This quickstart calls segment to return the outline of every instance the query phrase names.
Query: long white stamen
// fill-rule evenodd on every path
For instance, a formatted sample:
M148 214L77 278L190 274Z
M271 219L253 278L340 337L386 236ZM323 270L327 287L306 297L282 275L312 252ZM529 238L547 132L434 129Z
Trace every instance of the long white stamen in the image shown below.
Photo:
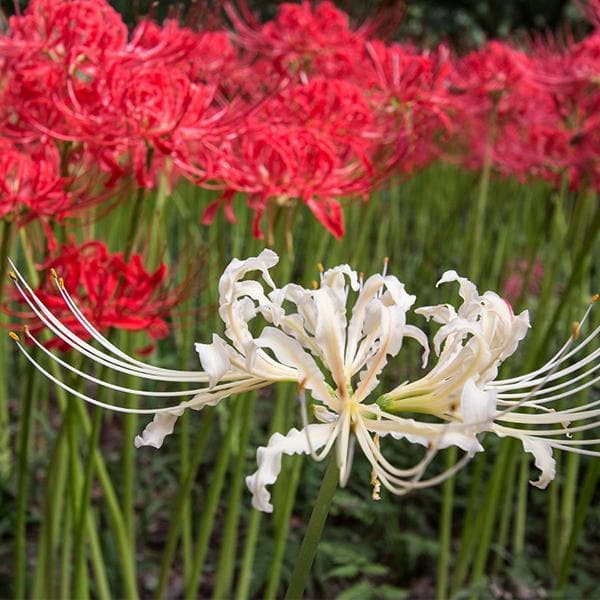
M139 363L143 367L137 367L128 362L124 362L98 350L80 338L63 325L44 304L37 296L18 271L14 271L18 279L13 280L17 289L30 308L43 323L58 337L68 345L90 358L122 372L150 379L168 379L175 381L208 382L208 378L203 371L181 371L152 367L143 363ZM158 373L164 374L158 377Z
M52 360L56 362L64 368L93 383L124 393L141 396L172 397L189 396L209 391L207 388L200 388L185 390L169 391L157 392L120 386L100 379L93 376L74 367L51 352L30 333L28 331L27 335L28 339L32 341L36 347ZM234 388L242 382L240 381L217 384L209 392L216 392ZM246 381L250 383L262 381L258 378L248 377Z
M230 395L233 391L229 390L212 394L208 393L202 396L198 394L191 400L172 406L153 409L138 409L108 404L90 397L72 388L54 376L41 366L25 349L19 341L16 341L18 348L28 361L47 378L54 383L67 392L93 405L111 410L117 412L136 414L158 414L171 412L176 409L195 408L212 405L221 399ZM241 393L258 389L269 384L265 381L256 384L240 386L240 388L233 393Z

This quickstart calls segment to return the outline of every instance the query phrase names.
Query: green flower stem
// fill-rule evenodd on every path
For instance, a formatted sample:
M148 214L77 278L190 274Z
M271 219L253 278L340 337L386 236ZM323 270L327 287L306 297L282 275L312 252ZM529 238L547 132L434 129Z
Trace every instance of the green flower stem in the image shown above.
M263 513L254 509L251 512L246 535L246 539L244 547L236 595L237 600L245 600L248 598L253 571L253 566L257 540ZM284 430L284 424L286 407L286 403L277 399L273 409L269 431L269 439L275 432ZM278 390L286 384L279 384L276 389Z
M289 529L289 520L295 501L298 479L300 471L301 460L292 459L292 463L282 471L274 486L273 495L274 511L273 515L274 535L274 548L265 595L265 599L271 599L275 597L279 588L284 555ZM293 422L296 405L296 389L291 386L281 385L278 389L277 403L285 407L285 422L284 430L288 430Z
M64 465L65 445L63 444L66 428L61 426L57 435L51 451L46 480L46 489L41 530L33 580L31 598L39 598L44 596L45 575L48 570L52 573L52 569L46 566L49 559L49 550L52 546L52 518L53 514L51 509L56 493L54 488L58 487L61 491L61 499L64 477L65 472Z
M560 481L554 481L547 491L548 495L547 520L547 537L546 541L548 561L553 571L557 573L560 567L560 557L559 536L560 532L559 509L559 501ZM557 472L560 472L562 455L560 452L556 451L555 459Z
M557 585L557 593L562 596L567 583L568 577L573 560L577 544L585 519L585 517L590 506L600 478L600 460L592 459L589 463L582 487L580 489L576 507L574 512L575 516L571 530L569 539L565 549L559 574Z
M437 570L436 600L442 600L447 599L448 578L448 574L450 563L450 552L452 528L452 513L455 478L451 477L443 485L442 511L440 521L440 547ZM450 468L455 464L457 456L457 447L450 447L447 453L446 468Z
M512 448L511 455L508 460L507 471L503 483L504 486L501 512L497 538L495 541L498 551L494 560L493 571L495 573L499 572L503 564L506 554L504 551L508 542L510 526L510 520L512 515L513 501L516 484L516 472L517 462L515 459L516 450L518 442L515 440L507 440L510 444Z
M122 468L122 500L124 521L132 552L135 547L135 518L136 462L135 448L133 441L138 431L139 419L137 414L125 413L123 421L123 444L121 456ZM131 335L121 329L120 333L121 348L125 348L125 352L131 349ZM124 401L125 406L135 409L138 405L138 397L128 396ZM124 378L124 386L135 387L135 379L129 375Z
M523 453L520 457L520 464L517 489L517 502L513 536L513 554L517 556L521 556L524 550L525 542L526 520L527 497L528 489L529 458Z
M237 431L243 404L248 399L244 394L235 399L231 417L226 434L220 449L205 503L202 508L197 540L194 555L194 560L189 578L186 582L184 598L189 599L197 598L201 578L210 538L215 522L214 518L223 486L229 460L234 435Z
M505 478L506 468L510 458L510 445L507 451L501 453L494 467L490 483L487 487L486 495L481 512L481 528L479 532L480 539L477 553L476 553L471 576L471 582L476 583L482 578L485 568L490 549L494 528L498 514L498 505L500 501L502 486Z
M252 509L247 526L246 537L242 559L238 584L235 596L236 600L247 600L249 596L250 585L253 573L254 560L259 531L262 518L262 512Z
M471 280L476 281L480 275L481 267L480 263L482 254L481 247L485 222L485 216L488 199L492 165L493 153L493 133L490 133L486 148L479 185L473 227L473 235L470 247L469 276Z
M0 356L4 357L0 362L0 482L9 476L11 468L10 431L8 420L9 420L8 403L8 380L7 373L8 361L4 358L8 356L8 343L5 332L0 332ZM5 218L2 222L2 237L0 243L0 308L3 304L4 300L4 290L6 285L8 264L8 257L11 244L12 232L12 222ZM4 313L0 310L0 326L5 320Z
M213 592L213 599L217 600L230 597L233 580L238 535L238 528L240 513L240 504L244 479L244 469L246 465L246 448L252 422L252 417L256 399L254 394L245 400L242 415L242 424L238 439L237 458L231 476L232 482L227 514L223 527L223 533L216 573L216 580Z
M562 501L560 525L559 554L561 562L569 542L573 525L575 513L575 502L576 498L578 477L581 455L574 453L568 453L566 459L566 467L564 473L564 487Z
M460 587L464 584L473 556L474 549L478 535L476 523L480 501L479 496L479 489L483 470L485 463L485 458L484 454L480 454L475 458L474 463L473 475L471 483L466 513L464 519L464 524L461 536L458 556L453 570L453 574L451 584L452 594L456 593Z
M280 514L278 520L278 527L269 578L265 595L265 599L275 599L280 586L281 574L286 543L288 539L290 518L294 505L303 461L303 457L299 456L294 456L292 460L289 476L286 481L289 492L284 497L283 501L280 505Z
M13 598L26 598L26 583L25 579L26 569L26 523L27 497L29 478L29 455L30 439L33 417L33 405L37 392L38 385L37 370L28 364L26 381L22 397L19 427L18 454L18 470L17 493L15 525L15 561Z
M60 579L58 598L72 598L70 583L71 579L71 557L73 542L73 524L72 524L74 512L71 507L65 511L63 526L60 542L61 556ZM85 595L78 597L82 600L87 600L87 589ZM69 482L70 487L74 487L72 477ZM67 452L70 453L70 447ZM67 501L65 505L70 504Z
M88 536L90 558L95 575L96 585L96 596L101 600L110 600L113 596L110 591L108 580L101 547L98 537L98 525L94 518L93 512L87 510L87 521L86 525Z
M83 482L80 494L80 504L75 529L73 587L75 597L79 598L84 596L86 592L86 587L85 554L84 542L86 538L85 534L88 529L88 510L90 506L91 498L91 488L93 483L95 462L94 463L93 455L98 446L103 416L103 410L98 407L94 407L91 432L88 439L88 449Z
M183 509L188 503L195 477L203 455L204 449L212 431L215 413L214 409L206 409L195 445L192 451L191 461L185 475L185 479L181 482L170 518L170 525L166 543L162 555L158 584L155 593L155 598L158 600L165 597L169 575L178 540L185 522L185 514Z
M43 570L41 583L42 585L41 596L37 595L34 587L34 597L44 597L51 598L57 594L54 588L56 581L55 567L56 545L60 528L60 517L63 510L65 485L68 468L67 457L67 423L64 419L56 439L52 458L48 472L47 481L48 489L43 520L47 529L45 539L43 559L41 563Z
M302 597L307 584L310 572L327 518L332 500L338 485L339 471L334 454L332 455L323 478L318 496L314 504L313 509L301 547L294 568L289 586L285 596L285 600L298 600Z

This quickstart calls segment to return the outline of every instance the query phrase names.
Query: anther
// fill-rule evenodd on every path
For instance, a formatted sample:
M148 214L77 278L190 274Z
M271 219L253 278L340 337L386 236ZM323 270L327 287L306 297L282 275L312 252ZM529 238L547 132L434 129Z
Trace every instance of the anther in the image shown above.
M600 298L600 294L597 293L592 296L591 301L592 304L596 303Z
M20 343L20 338L17 333L13 332L14 331L9 331L8 334L10 338L14 341L18 343Z
M15 272L11 270L8 271L8 276L11 280L16 281L17 281L17 276Z
M319 288L319 285L317 281L315 280L312 281L312 286L315 290Z
M370 483L373 488L372 493L372 500L381 500L380 492L381 488L381 484L379 479L374 468L373 468L371 472L371 479ZM379 451L380 445L379 435L375 434L373 439L375 446Z
M572 323L572 337L574 340L578 338L580 333L580 324L577 320Z
M22 329L24 333L27 337L31 337L30 329L28 325L24 324L26 325L23 325Z
M53 268L51 268L50 270L51 276L54 278L52 279L58 280L58 275L55 269Z
M64 279L61 277L60 276L57 280L58 285L63 291L65 288Z
M324 268L323 264L319 262L318 264L317 262L317 269L318 269L320 273L322 273L324 272Z

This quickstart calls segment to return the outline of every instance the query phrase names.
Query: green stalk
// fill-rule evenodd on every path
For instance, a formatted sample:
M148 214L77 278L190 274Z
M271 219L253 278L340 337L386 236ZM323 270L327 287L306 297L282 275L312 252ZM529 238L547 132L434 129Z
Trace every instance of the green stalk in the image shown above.
M324 475L321 485L307 528L294 568L289 586L285 596L285 600L296 600L302 597L307 584L310 572L327 518L332 500L338 485L339 471L334 454L332 455Z
M280 586L280 580L286 543L288 539L290 518L295 501L297 488L300 476L303 461L301 456L296 456L291 459L293 461L288 480L286 481L289 491L280 505L280 514L278 520L278 527L273 554L273 558L267 588L264 596L266 600L274 600L277 596L277 592Z
M515 440L508 440L511 444L511 454L508 459L507 471L504 480L504 487L501 513L496 544L498 548L492 571L496 574L501 568L506 554L505 550L509 535L510 521L512 513L514 493L516 485L516 469L517 463L515 459L515 452L516 444Z
M26 566L26 523L27 497L29 477L28 473L30 437L33 418L33 405L37 390L37 370L28 365L27 370L28 374L22 400L19 429L18 476L15 527L15 551L14 588L13 593L15 598L26 598L26 584L25 580Z
M88 534L90 557L95 576L96 584L96 594L100 600L111 600L112 596L108 582L105 566L100 543L98 537L98 527L93 517L92 511L88 511L87 516L87 521L86 525Z
M155 598L158 600L165 597L168 579L178 539L182 532L185 516L183 509L188 503L192 488L200 462L202 458L204 449L211 433L215 410L208 410L203 416L202 424L192 454L192 459L185 475L185 479L181 482L169 521L170 525L166 543L162 555L158 584L155 593Z
M567 453L567 463L565 471L565 475L560 524L559 555L561 562L571 537L571 532L573 527L575 511L575 503L577 491L577 481L581 455L574 453Z
M471 484L466 513L464 519L464 524L459 546L459 551L453 571L451 584L452 594L456 593L465 580L471 563L478 535L479 521L478 516L480 513L479 509L480 499L478 494L483 470L485 463L485 458L484 454L480 454L474 461L473 478Z
M263 513L252 508L250 516L243 553L236 595L237 600L245 600L248 598L252 575L257 540ZM269 439L275 432L283 430L284 426L286 403L282 401L276 400L272 414L269 432ZM279 384L278 388L285 384Z
M88 445L87 460L84 473L84 478L81 491L79 512L77 514L77 520L75 530L73 588L75 597L79 598L84 596L86 592L85 550L84 543L88 520L88 510L91 500L91 489L93 481L95 464L93 458L94 452L98 446L103 414L103 410L95 406L93 415L91 432L88 439Z
M472 583L477 583L483 575L489 552L494 526L498 512L497 506L499 501L506 468L510 458L510 452L504 452L499 457L494 467L494 471L488 488L486 501L485 501L481 512L482 518L481 528L479 532L480 537L480 541L473 567L471 578Z
M236 600L247 600L248 596L253 572L252 570L254 562L255 553L261 521L262 513L256 509L252 509L249 520L246 533L246 539L243 553L237 590L235 596Z
M55 503L55 497L57 500L56 505L60 507L65 474L64 463L65 446L64 439L66 428L62 425L57 434L51 451L46 480L46 489L42 522L31 597L38 598L44 596L43 589L45 582L46 571L53 572L53 567L48 567L48 561L53 559L53 534L54 524L53 519L56 514L51 510ZM57 487L61 494L57 494Z
M8 381L7 372L8 362L6 358L8 355L6 337L3 332L0 336L0 354L3 358L0 362L0 481L5 480L10 475L11 465L10 433L9 422L8 397ZM5 218L2 227L2 237L0 243L0 308L4 302L4 288L6 284L6 278L8 266L8 257L10 248L12 229L12 222ZM0 326L5 320L4 313L0 310Z
M39 578L36 572L36 579L39 583L39 589L34 584L33 597L46 597L51 598L55 596L54 584L56 580L55 567L55 546L60 524L60 518L62 511L67 470L67 464L66 460L67 452L66 440L67 430L66 420L62 425L56 438L48 471L47 480L48 489L45 503L43 520L45 533L42 537L43 547L39 564Z
M476 281L479 276L481 268L480 262L482 254L481 249L486 209L488 198L492 164L493 152L493 123L490 130L489 138L486 147L476 204L475 220L473 226L473 236L470 250L469 273L472 280Z
M61 538L61 558L60 581L58 598L71 598L70 576L71 574L71 556L73 537L73 528L72 524L74 512L71 508L66 510L63 526L63 532ZM87 599L87 594L79 598L81 600ZM72 478L69 483L73 486Z
M443 600L447 598L448 578L448 573L450 564L452 521L452 513L455 478L451 477L443 485L443 490L442 509L440 521L440 546L437 571L436 600ZM446 468L451 468L455 464L457 456L457 447L452 447L448 449L446 464Z
M583 484L581 488L575 511L575 517L568 542L565 549L559 574L557 586L557 591L560 595L565 589L580 533L581 533L587 512L594 496L600 477L600 460L596 459L592 459L589 463Z
M124 581L125 591L125 596L130 600L138 597L135 573L135 558L129 539L123 515L100 449L96 448L93 454L95 470L105 498L112 527L115 532L121 569ZM74 402L77 408L79 420L85 435L90 436L91 428L89 417L82 402Z
M189 578L186 582L184 598L191 599L197 597L205 559L211 534L215 523L214 519L219 499L223 486L233 440L233 436L236 431L244 401L247 401L247 397L243 395L234 400L234 406L226 435L221 446L206 499L201 514L198 537L195 549L194 560Z
M244 479L243 475L246 462L246 447L252 422L252 416L255 403L255 395L245 400L242 416L242 425L238 442L238 454L231 477L232 482L227 514L223 527L223 534L216 572L216 581L213 593L214 600L230 597L235 563L237 536L240 512L240 503Z
M529 458L524 452L520 458L520 464L518 480L517 504L513 540L513 554L518 557L523 554L525 542L526 520L527 495L529 487L528 482Z

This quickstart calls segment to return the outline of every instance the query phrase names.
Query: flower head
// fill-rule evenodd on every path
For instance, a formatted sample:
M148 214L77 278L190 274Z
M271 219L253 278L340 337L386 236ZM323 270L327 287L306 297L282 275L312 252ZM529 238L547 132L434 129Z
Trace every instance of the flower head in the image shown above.
M202 409L232 395L257 389L278 381L295 382L303 399L306 391L312 397L315 422L310 424L303 400L303 429L291 429L286 435L276 434L257 452L258 470L246 480L256 509L272 511L268 487L279 476L282 455L304 453L320 461L335 448L342 486L349 477L355 445L359 446L372 467L371 480L376 498L381 485L396 495L439 483L463 467L476 452L482 451L481 434L491 433L521 439L525 451L533 453L542 475L536 484L543 488L554 475L553 447L587 453L584 440L562 441L553 438L569 433L567 421L587 420L592 422L570 429L580 431L599 426L596 402L563 411L548 411L544 404L573 394L597 381L598 377L574 388L571 383L587 378L600 364L583 371L599 354L598 350L566 367L565 362L583 350L600 331L600 327L572 350L575 334L545 366L524 376L503 380L497 379L499 365L514 353L529 328L528 312L515 315L509 303L491 291L480 295L473 283L449 270L438 283L458 282L462 304L457 308L447 304L419 308L415 312L441 325L433 341L437 362L424 377L373 398L383 372L402 347L405 337L414 339L422 346L424 366L430 350L424 333L405 319L415 300L397 278L385 272L365 278L344 264L321 272L320 282L310 289L291 283L278 288L268 271L279 262L276 253L265 249L259 256L230 262L219 281L219 314L225 326L224 337L214 334L211 342L195 344L202 371L182 371L154 367L130 357L113 345L91 324L59 282L59 293L80 326L104 348L100 351L62 323L16 271L11 276L28 304L58 337L89 358L118 371L149 380L199 384L199 388L158 393L116 386L85 374L43 348L47 356L73 372L97 384L141 396L192 397L188 400L156 409L135 409L106 405L67 386L53 377L28 354L16 335L12 334L29 360L62 387L89 402L120 411L156 415L136 441L136 445L161 446L185 408ZM426 447L425 456L410 469L398 469L382 455L382 438L403 439ZM425 480L426 471L437 451L450 446L460 447L466 454L454 467ZM514 424L540 426L561 422L562 429L514 428ZM576 378L546 388L546 383L579 371ZM251 323L257 318L265 324L259 332ZM415 420L414 414L428 414L428 421Z

